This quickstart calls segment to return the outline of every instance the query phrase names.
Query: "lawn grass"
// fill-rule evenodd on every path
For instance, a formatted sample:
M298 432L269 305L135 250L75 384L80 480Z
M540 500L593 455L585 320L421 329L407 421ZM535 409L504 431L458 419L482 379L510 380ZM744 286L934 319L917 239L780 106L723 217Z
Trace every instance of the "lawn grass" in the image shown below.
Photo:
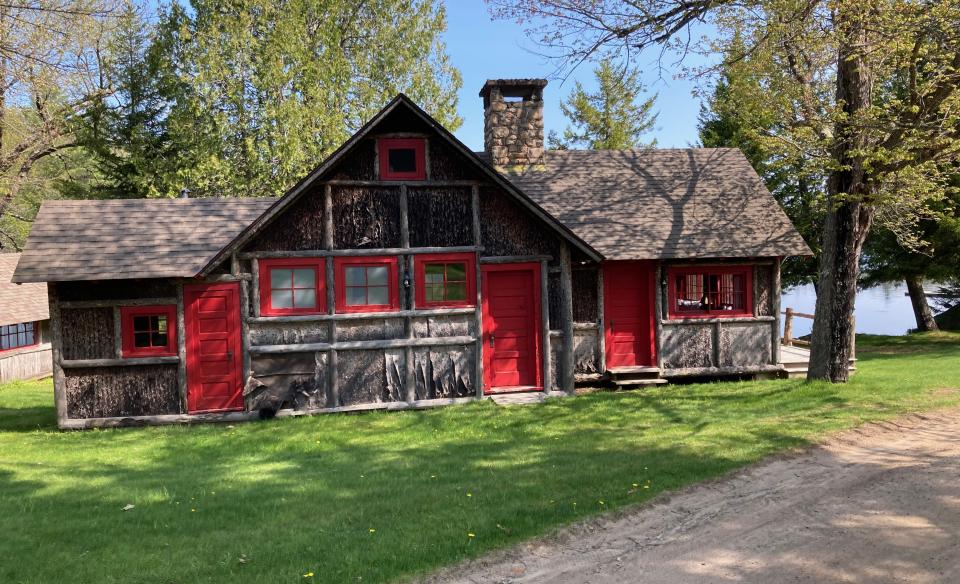
M843 387L795 380L688 385L552 400L537 406L502 408L486 402L429 411L322 416L243 424L61 432L55 429L50 382L13 383L0 389L0 583L382 582L402 579L540 534L585 517L645 501L658 493L722 474L776 452L810 443L833 431L905 413L960 405L960 334L939 334L858 338L859 372Z

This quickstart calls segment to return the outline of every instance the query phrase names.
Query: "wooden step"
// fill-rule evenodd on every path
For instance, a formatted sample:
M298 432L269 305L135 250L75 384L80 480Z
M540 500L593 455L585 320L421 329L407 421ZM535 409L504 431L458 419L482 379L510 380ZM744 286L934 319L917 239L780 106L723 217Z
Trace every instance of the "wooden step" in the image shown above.
M613 382L617 387L633 387L664 384L668 383L668 380L663 378L628 378L626 379L614 379Z
M622 375L645 374L659 374L660 370L658 367L644 366L628 366L626 367L618 367L610 368L609 371L612 375Z
M490 396L491 400L498 405L504 406L513 405L525 405L544 402L545 397L542 392L531 392L527 393L515 393L495 394Z

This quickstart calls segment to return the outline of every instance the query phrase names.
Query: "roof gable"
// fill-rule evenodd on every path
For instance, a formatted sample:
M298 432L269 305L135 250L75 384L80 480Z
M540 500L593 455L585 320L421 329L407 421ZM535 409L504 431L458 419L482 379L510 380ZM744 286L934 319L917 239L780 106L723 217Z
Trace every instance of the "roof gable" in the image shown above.
M206 264L200 275L208 274L218 263L250 241L267 225L307 192L311 186L331 171L366 137L376 131L400 108L405 108L421 122L473 165L481 174L505 191L525 208L546 223L564 239L571 243L591 259L599 260L602 256L569 228L543 208L468 148L440 124L402 93L397 96L315 169L290 189L259 217L249 225ZM390 131L394 128L384 128Z

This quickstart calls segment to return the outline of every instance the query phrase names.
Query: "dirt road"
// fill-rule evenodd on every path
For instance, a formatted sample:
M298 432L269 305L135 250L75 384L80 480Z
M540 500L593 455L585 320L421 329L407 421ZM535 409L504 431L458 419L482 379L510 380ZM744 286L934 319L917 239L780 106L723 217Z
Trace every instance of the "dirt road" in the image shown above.
M620 517L576 526L554 537L500 553L437 575L434 582L594 584L638 582L655 584L712 583L909 582L913 584L960 582L960 411L914 417L852 431L806 453L763 463L726 479L702 485Z

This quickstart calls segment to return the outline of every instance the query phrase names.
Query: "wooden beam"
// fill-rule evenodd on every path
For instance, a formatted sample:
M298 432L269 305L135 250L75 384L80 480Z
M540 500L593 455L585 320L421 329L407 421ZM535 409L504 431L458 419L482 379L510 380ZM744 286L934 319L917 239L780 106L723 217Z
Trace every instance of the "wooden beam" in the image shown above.
M59 427L63 428L68 421L68 407L63 369L61 365L62 357L62 322L59 297L56 283L51 282L47 284L51 332L51 350L55 408Z
M401 247L408 250L410 246L409 231L408 206L408 194L406 184L401 184L400 189L399 207L400 215L400 231Z
M252 280L252 276L248 274L240 274L236 275L226 274L214 274L198 280L204 283L226 283Z
M665 306L664 299L667 288L663 285L664 271L662 262L657 262L655 270L654 295L654 309L655 345L657 366L662 369L664 365L662 346L663 336L664 306Z
M775 263L771 268L773 271L771 280L772 284L771 296L773 319L771 323L771 338L772 338L770 363L775 365L780 363L780 315L782 298L781 287L781 259L777 258Z
M444 253L466 253L484 251L478 246L457 246L455 247L431 247L391 248L350 249L336 250L311 250L289 251L267 251L249 252L240 254L241 259L268 258L328 257L346 257L413 254Z
M176 364L180 362L179 356L163 356L161 357L125 358L117 359L90 359L68 360L61 360L60 364L64 368L78 368L111 367L136 366L164 364Z
M539 262L553 260L552 256L546 255L532 255L528 256L489 256L480 258L480 263L487 264L520 263Z
M122 325L121 321L122 317L119 305L112 308L114 343L114 358L122 358Z
M466 180L423 180L411 181L389 180L364 180L334 179L326 182L326 186L361 187L403 187L410 186L420 188L429 188L472 187L480 184L480 181Z
M59 427L63 429L76 430L98 428L111 428L137 426L208 423L234 423L259 419L259 412L248 412L203 413L197 414L174 414L147 416L134 416L99 418L88 418L67 420ZM312 415L380 410L391 411L425 409L470 403L479 399L474 397L419 400L411 402L382 402L335 407L302 409L300 410L284 409L277 412L277 417L295 417Z
M747 316L741 317L733 317L719 318L715 317L709 318L694 318L672 319L663 319L661 324L670 326L681 325L696 325L713 324L718 322L723 323L768 323L776 320L776 317L770 316L755 317Z
M484 374L484 345L482 305L482 272L480 262L477 262L475 268L475 282L476 294L474 316L477 341L475 347L475 391L478 398L483 398ZM482 248L482 234L480 218L480 194L478 185L474 185L471 189L471 211L473 243L478 249Z
M552 345L550 332L549 309L548 260L540 260L540 286L541 290L540 309L540 332L542 349L541 362L543 386L545 391L551 391L555 389L552 383L551 373L552 365Z
M186 366L185 306L182 281L176 284L177 298L177 339L178 367L177 377L178 381L178 392L182 412L188 411L188 403L187 399L188 391L188 380Z
M239 260L236 253L232 253L230 256L230 274L235 277L240 276L240 269Z
M598 350L599 356L598 371L604 372L606 368L605 322L604 287L604 270L602 264L597 264L597 279L598 341Z
M253 317L260 317L260 307L261 303L260 298L259 259L254 258L250 260L251 264L251 270L252 274L251 281L252 286L251 287L251 309Z
M387 312L325 314L257 317L247 319L253 324L286 323L361 320L378 320L396 318L414 318L459 315L466 315L474 313L475 309L471 307L460 307L456 308L421 309L413 310L403 310Z
M247 320L249 312L249 283L243 280L240 285L241 323L241 345L243 381L245 384L248 377L252 375L251 355L249 351L249 325Z
M574 331L590 331L597 332L599 329L599 325L596 323L580 322L574 322L573 327Z
M338 351L349 350L370 350L412 347L472 345L477 339L472 336L456 336L452 337L433 337L406 339L408 338L359 341L338 341L331 343L312 343L252 346L249 350L255 354L292 353L325 351L332 350Z
M59 303L59 308L64 309L97 308L106 308L118 306L139 306L167 304L175 304L177 300L176 297L158 297L156 298L147 298L127 299L105 300L73 301L64 301Z
M560 244L560 266L562 270L560 279L561 287L561 300L562 328L564 336L562 351L561 390L572 394L575 389L574 385L573 314L573 301L571 259L569 245L565 240Z
M333 250L334 246L333 219L332 189L329 183L324 186L324 205L323 218L324 224L323 241L325 250Z
M705 376L703 377L730 375L743 375L747 374L776 372L783 369L780 365L766 365L741 366L727 367L710 367L665 369L661 369L660 376L665 378L689 376Z

